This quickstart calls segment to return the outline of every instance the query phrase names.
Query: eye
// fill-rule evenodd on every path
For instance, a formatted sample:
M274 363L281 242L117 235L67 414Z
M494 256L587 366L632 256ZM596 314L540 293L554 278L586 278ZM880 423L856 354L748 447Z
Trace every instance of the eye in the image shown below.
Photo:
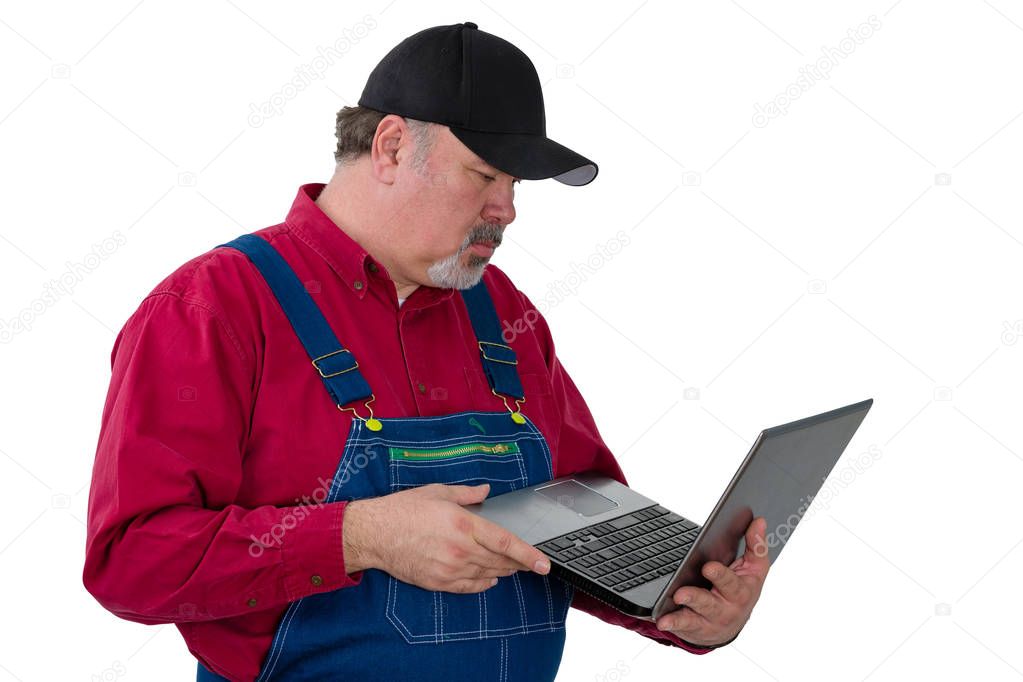
M489 182L493 181L496 179L494 176L490 176L482 172L478 171L475 171Z

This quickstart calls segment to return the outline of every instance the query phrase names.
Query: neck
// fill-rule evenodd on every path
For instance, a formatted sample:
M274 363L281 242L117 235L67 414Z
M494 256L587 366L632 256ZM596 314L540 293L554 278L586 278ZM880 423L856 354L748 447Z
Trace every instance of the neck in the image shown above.
M368 252L372 257L383 265L394 284L398 298L406 298L419 287L418 283L406 277L401 271L393 245L397 243L395 236L390 234L390 211L372 207L387 206L386 197L379 196L381 192L379 183L368 183L368 159L364 158L339 168L314 203L341 229Z

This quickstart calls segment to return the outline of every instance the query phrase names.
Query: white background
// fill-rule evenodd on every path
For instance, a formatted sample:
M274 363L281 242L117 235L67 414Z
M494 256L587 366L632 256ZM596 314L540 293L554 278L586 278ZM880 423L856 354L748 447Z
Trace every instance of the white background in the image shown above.
M583 189L529 181L518 188L518 216L495 260L537 302L554 282L571 283L572 294L546 311L561 353L635 488L701 521L760 429L873 396L875 405L785 554L774 567L754 616L736 644L698 658L573 612L560 679L902 680L907 678L1014 679L1023 676L1018 620L1023 553L1016 495L1023 480L1020 375L1023 358L1021 151L1023 144L1023 8L1007 0L960 2L763 3L626 2L599 8L588 2L301 2L129 2L4 4L0 13L0 193L0 321L27 320L30 330L3 329L0 402L0 591L0 680L194 680L194 664L175 628L122 622L95 603L81 585L88 485L115 334L149 289L183 262L229 238L282 221L299 185L330 178L335 111L357 100L371 67L398 41L425 27L468 20L517 44L533 59L544 85L549 135L600 163L598 180ZM355 38L310 87L282 94L297 72L345 35ZM582 264L622 230L628 246L587 273ZM754 112L794 85L785 115L754 121ZM830 58L830 78L797 86L802 69ZM46 283L67 276L73 285L53 303L41 303ZM251 108L275 98L281 110L256 122ZM120 234L124 243L96 263L94 248ZM865 24L870 37L843 42Z

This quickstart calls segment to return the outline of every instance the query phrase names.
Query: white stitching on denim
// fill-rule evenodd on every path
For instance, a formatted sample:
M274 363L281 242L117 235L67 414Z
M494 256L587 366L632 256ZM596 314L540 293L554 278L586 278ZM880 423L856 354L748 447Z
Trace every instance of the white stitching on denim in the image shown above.
M473 431L468 433L431 439L425 439L420 436L412 438L401 438L389 435L367 435L362 442L367 445L384 445L398 447L416 447L424 443L443 445L455 443L497 443L509 441L530 440L539 440L544 436L534 429L511 431L496 430L485 434ZM388 418L381 418L382 423L386 427L389 420Z
M293 620L303 599L300 599L290 604L282 620L283 629L278 628L265 662L267 664L273 661L269 669L263 669L256 681L261 682L270 678L283 652L285 642ZM339 462L331 483L331 487L327 497L328 502L335 502L340 492L339 482L342 472L342 466L346 469L351 460L350 455L354 450L361 431L361 422L352 421Z
M348 437L346 440L338 466L331 483L331 489L328 494L327 502L336 502L341 492L341 486L339 482L343 475L347 470L354 458L353 454L358 443L361 430L361 422L353 420Z
M398 591L390 587L398 588L397 579L390 576L389 592L388 597L387 618L399 631L407 643L414 644L425 643L439 643L443 641L460 641L486 638L485 635L502 636L524 634L536 632L560 630L564 625L568 609L559 619L550 622L519 625L501 628L490 628L487 616L483 630L466 630L448 631L439 639L436 632L424 634L413 634L397 615ZM487 602L484 597L484 610ZM505 635L500 635L496 633L508 633ZM431 596L436 599L436 594Z
M548 608L548 622L550 623L554 621L552 597L549 580L547 575L541 576L544 587Z
M339 482L351 465L357 445L369 447L376 445L397 446L406 443L411 446L472 442L498 442L511 439L517 441L537 441L542 449L549 478L553 478L553 463L550 448L533 422L526 416L527 434L520 431L506 432L499 429L498 433L450 437L431 440L386 440L376 437L364 437L363 421L352 420L339 463L332 480L327 500L336 502L342 491ZM545 580L548 603L549 623L531 625L523 614L521 626L489 629L486 595L482 593L482 627L477 631L452 632L445 635L441 625L435 624L435 635L416 636L412 634L396 614L397 596L396 579L389 576L388 593L385 603L385 616L399 631L407 642L416 644L418 639L429 638L435 642L468 639L465 635L480 635L510 631L514 634L527 634L543 628L553 630L563 627L565 618L554 621L549 585ZM288 634L304 598L290 604L265 662L271 666L260 673L259 682L269 680L280 661ZM421 423L425 420L437 423L464 419L473 415L502 424L505 412L464 412L436 417L388 418L381 419L387 423ZM523 455L516 456L521 478L501 481L511 483L516 481L529 482ZM515 574L515 586L521 614L525 613L520 582ZM507 642L502 640L503 651L502 668L507 674ZM563 584L566 600L571 605L570 586ZM440 618L439 609L435 609L435 621Z
M522 627L524 628L528 627L528 620L524 600L522 595L521 584L518 573L516 573L511 576L513 580L519 605L520 613L522 621Z
M435 624L435 637L438 642L443 640L443 619L440 614L443 606L443 599L439 591L434 591L434 598Z
M433 634L414 635L398 614L397 607L400 586L392 578L389 584L387 619L398 628L408 643L419 643L426 639L434 642L475 639L499 633L525 634L536 631L552 631L564 626L564 617L555 621L549 583L544 582L545 596L548 602L548 622L533 624L528 622L521 583L517 575L513 575L513 584L519 604L521 625L502 628L490 628L486 610L488 600L485 594L478 600L482 610L480 617L482 625L478 631L466 630L445 631L437 619L441 617L435 606L435 630ZM544 466L550 478L553 474L550 450L542 435L527 417L527 431L502 435L488 434L484 440L471 435L436 439L390 440L375 436L360 440L360 445L394 447L403 442L418 448L424 448L430 445L471 442L497 442L510 439L520 442L537 441L544 456ZM389 470L392 475L392 490L408 487L416 487L415 483L402 482L402 469L407 469L409 474L415 471L443 471L443 467L469 464L473 459L491 464L497 463L492 459L477 456L470 458L460 458L454 462L447 460L436 462L390 460ZM463 420L472 413L459 413L440 417L421 417L405 419L382 419L386 422L409 422ZM523 454L518 452L515 457L521 475L520 479L496 479L488 477L490 481L510 483L521 482L524 486L530 481ZM474 413L481 416L504 417L504 413ZM478 477L471 477L457 480L445 480L446 484L464 482Z
M538 429L528 417L526 417L526 423L530 429L537 437L545 453L545 459L549 478L547 480L553 479L553 458L546 441Z
M295 616L296 615L303 600L301 599L290 605L285 618L286 623L284 629L279 632L280 647L277 650L272 664L268 670L260 674L258 681L269 680L274 671L283 651L283 645ZM277 646L276 640L271 649L271 655ZM269 656L266 663L271 662Z
M485 456L474 455L470 456L446 459L439 461L435 460L429 461L425 460L413 462L406 460L391 460L393 466L411 471L427 471L433 469L440 469L477 463L485 463L494 468L507 466L511 463L510 459L518 460L520 469L522 456L517 455L496 461ZM525 475L519 477L524 479Z

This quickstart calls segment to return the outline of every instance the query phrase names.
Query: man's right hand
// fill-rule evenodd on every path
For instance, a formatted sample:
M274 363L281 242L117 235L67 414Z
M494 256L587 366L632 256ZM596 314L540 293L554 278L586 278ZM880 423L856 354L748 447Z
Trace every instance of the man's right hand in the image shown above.
M489 483L475 486L430 484L378 497L351 501L346 506L343 524L343 541L346 570L349 574L368 568L377 568L405 582L430 590L463 593L481 592L495 585L498 579L523 569L545 574L550 570L550 562L543 553L505 529L463 509L462 505L483 502L489 491Z

